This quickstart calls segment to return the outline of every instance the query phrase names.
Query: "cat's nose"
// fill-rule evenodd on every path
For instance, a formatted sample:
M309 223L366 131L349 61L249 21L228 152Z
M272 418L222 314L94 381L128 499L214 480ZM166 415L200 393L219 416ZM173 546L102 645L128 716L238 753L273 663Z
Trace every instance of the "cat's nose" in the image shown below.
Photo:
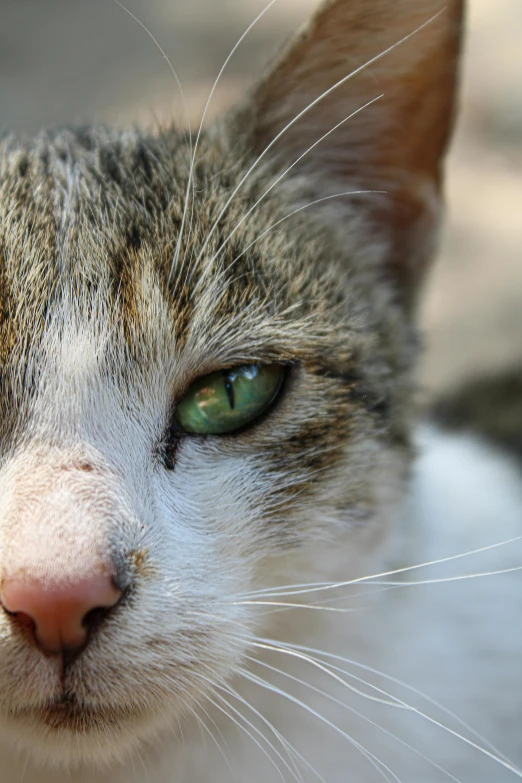
M122 591L115 586L112 576L106 570L89 577L83 576L75 581L59 582L54 583L33 581L29 576L4 581L0 590L0 600L4 608L14 619L18 625L28 630L37 646L44 652L55 654L67 652L79 652L86 644L94 628L104 616L118 604L122 596Z

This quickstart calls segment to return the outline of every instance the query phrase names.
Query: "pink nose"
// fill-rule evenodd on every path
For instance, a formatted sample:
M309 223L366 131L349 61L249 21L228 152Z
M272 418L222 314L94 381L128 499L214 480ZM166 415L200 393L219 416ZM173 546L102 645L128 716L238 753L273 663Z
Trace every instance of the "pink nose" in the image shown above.
M4 582L0 591L0 600L4 608L15 617L19 624L30 629L37 645L42 651L49 653L60 653L66 651L79 651L87 642L89 634L100 613L104 613L115 606L121 599L122 591L115 587L111 577L104 572L88 578L84 577L71 584L42 584L28 580L18 579Z

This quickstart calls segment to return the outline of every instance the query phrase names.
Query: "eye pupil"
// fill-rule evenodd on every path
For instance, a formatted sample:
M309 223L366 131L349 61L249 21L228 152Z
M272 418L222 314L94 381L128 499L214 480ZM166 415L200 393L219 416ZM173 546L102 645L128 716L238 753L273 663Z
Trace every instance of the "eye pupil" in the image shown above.
M240 365L201 377L194 382L185 395L177 404L174 417L179 430L188 433L204 435L221 435L239 430L252 423L262 415L276 398L280 390L285 373L285 367L279 364L263 365Z
M224 373L224 381L225 389L231 410L235 410L235 399L234 386L232 382L228 373Z

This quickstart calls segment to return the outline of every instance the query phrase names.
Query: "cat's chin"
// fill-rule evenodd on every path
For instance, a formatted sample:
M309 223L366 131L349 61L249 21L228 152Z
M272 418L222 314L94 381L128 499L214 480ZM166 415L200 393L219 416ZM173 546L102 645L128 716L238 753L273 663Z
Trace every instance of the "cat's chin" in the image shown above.
M50 767L63 767L72 769L84 765L103 767L111 763L123 762L141 745L152 741L161 729L160 721L152 712L122 707L85 708L73 703L63 701L44 707L20 709L2 720L2 733L6 733L22 752L28 752L40 763Z

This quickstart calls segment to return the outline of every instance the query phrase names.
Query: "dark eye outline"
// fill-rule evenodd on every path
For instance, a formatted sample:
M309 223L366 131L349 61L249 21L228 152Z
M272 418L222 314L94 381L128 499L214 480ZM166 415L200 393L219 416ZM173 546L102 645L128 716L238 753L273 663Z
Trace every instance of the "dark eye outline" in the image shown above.
M278 387L267 407L257 416L250 421L234 430L223 433L195 433L187 432L181 428L175 418L175 407L190 389L192 384L212 373L206 373L196 377L181 396L176 400L168 429L161 448L163 463L166 469L171 470L175 469L175 459L177 448L180 442L187 438L202 440L213 439L231 439L262 424L280 403L284 395L293 366L283 362L273 362L269 364L279 364L283 370ZM229 375L240 368L246 366L246 362L222 370L227 396L229 395L226 383ZM262 366L270 363L250 363ZM229 383L233 396L233 386ZM232 403L230 408L234 409Z

